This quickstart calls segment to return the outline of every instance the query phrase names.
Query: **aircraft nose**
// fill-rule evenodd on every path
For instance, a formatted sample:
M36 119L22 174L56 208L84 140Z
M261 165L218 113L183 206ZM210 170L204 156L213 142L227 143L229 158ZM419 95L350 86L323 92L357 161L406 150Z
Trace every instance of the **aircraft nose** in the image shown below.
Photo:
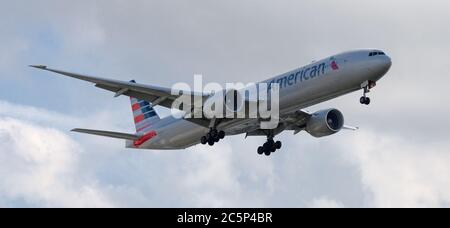
M382 76L386 74L390 69L392 65L392 61L390 57L386 56L381 57L383 58L378 58L374 63L371 68L372 71L376 72L377 75L381 75Z
M392 65L392 59L388 56L386 56L386 59L384 61L384 67L387 72L391 67Z

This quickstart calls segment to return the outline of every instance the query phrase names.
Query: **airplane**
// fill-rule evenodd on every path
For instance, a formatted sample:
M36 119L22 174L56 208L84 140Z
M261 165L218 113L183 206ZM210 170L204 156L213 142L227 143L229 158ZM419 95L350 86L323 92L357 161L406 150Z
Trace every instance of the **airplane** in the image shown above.
M173 150L185 149L200 144L213 146L227 136L244 134L248 137L255 136L262 136L267 138L266 142L256 150L258 154L268 156L282 148L282 142L273 140L276 136L285 131L291 131L295 135L302 131L306 131L311 135L318 138L333 135L344 129L351 130L357 130L358 128L344 125L344 115L337 109L332 108L311 113L303 110L309 107L362 89L363 95L360 99L360 104L369 105L371 101L367 94L375 87L377 82L388 72L392 64L391 58L384 51L373 49L364 49L345 52L334 55L261 82L270 85L275 83L279 84L279 124L275 129L267 130L260 127L260 119L250 118L236 118L208 119L204 117L199 119L177 118L170 116L161 119L153 107L158 106L171 108L173 103L180 95L172 95L171 89L162 87L140 84L133 80L129 82L95 77L53 69L43 65L30 65L32 67L92 83L97 87L115 93L115 97L124 96L130 97L136 130L134 134L76 128L71 131L75 132L126 140L126 148L136 149ZM192 98L199 98L203 101L210 99L211 94L190 92Z

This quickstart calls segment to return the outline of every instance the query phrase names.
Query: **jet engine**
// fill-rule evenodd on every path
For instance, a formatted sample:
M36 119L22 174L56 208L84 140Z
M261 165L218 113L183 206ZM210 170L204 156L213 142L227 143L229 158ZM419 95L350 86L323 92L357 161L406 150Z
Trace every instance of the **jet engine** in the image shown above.
M344 124L344 116L339 110L335 109L329 109L325 110L319 111L313 114L310 118L306 124L306 131L313 136L317 138L323 137L327 136L332 135L338 132L343 128Z

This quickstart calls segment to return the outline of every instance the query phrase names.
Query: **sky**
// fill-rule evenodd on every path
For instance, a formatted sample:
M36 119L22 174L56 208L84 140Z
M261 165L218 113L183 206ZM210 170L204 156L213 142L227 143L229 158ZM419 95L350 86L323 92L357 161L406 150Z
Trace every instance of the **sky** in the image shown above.
M143 0L90 0L70 1L66 0L10 1L0 0L0 134L0 207L450 207L450 143L448 139L450 99L446 92L449 72L450 32L449 0L352 1L348 0L282 0L278 1L250 0L175 0L165 1ZM256 155L256 148L264 142L264 138L229 137L213 148L198 146L178 151L140 151L124 149L124 141L74 134L68 130L77 127L133 132L132 115L128 97L113 98L114 94L97 89L90 84L27 68L31 64L43 64L61 69L121 80L136 80L141 83L169 87L178 82L193 83L193 74L203 74L205 82L257 82L339 52L361 48L380 48L394 60L392 68L371 93L372 103L368 108L359 104L360 91L308 108L310 112L332 107L343 111L347 124L361 127L357 132L343 131L330 137L316 139L303 132L295 136L288 132L276 137L284 143L283 149L269 158ZM163 115L168 111L158 108Z

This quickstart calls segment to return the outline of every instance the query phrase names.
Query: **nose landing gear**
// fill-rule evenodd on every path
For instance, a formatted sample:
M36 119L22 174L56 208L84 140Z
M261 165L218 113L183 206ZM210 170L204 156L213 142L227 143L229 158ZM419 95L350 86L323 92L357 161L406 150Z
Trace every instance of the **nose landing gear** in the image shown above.
M365 94L364 96L360 98L360 103L364 105L370 105L371 101L369 97L365 97L367 96Z
M371 101L371 100L366 94L370 92L370 90L376 86L376 82L372 81L366 81L368 82L364 82L361 86L362 89L363 87L363 95L360 99L360 103L364 105L370 105Z

